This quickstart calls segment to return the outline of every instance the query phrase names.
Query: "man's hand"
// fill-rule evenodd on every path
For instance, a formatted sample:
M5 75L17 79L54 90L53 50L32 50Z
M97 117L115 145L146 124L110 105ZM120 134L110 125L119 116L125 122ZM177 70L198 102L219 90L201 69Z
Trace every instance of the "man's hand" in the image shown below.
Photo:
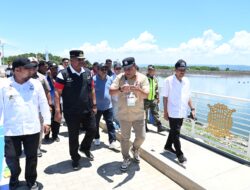
M49 133L51 129L52 128L48 125L43 125L44 134L46 135L49 134Z
M62 115L60 111L55 111L54 121L59 122L57 123L61 123Z
M123 84L125 85L121 86L121 91L126 93L130 92L130 85L128 84Z
M97 107L96 106L97 105L93 106L92 110L95 115L97 112Z
M164 112L164 119L168 121L169 119L168 112Z

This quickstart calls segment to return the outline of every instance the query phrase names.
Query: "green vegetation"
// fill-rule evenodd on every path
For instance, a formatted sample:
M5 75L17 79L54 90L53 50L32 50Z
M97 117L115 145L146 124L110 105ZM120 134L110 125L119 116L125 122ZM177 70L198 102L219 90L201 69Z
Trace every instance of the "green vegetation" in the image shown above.
M39 60L45 60L45 55L41 53L36 53L38 54L32 53L25 53L27 54L22 54L14 56L5 57L4 62L6 64L12 63L14 59L18 58L19 57L24 57L26 58L31 57L35 57ZM49 53L48 56L49 56L49 60L58 64L61 63L62 57L54 55L53 55Z
M4 60L4 64L6 64L6 65L10 63L10 64L12 63L14 59L21 57L25 57L26 58L31 57L35 57L39 60L45 60L45 54L40 53L34 54L36 53L25 53L27 54L22 54L14 56L5 57ZM53 55L49 53L48 56L49 56L49 60L57 64L60 64L62 59L62 57L54 55ZM87 67L92 67L91 61L90 63L88 60L85 60L85 62L87 65Z

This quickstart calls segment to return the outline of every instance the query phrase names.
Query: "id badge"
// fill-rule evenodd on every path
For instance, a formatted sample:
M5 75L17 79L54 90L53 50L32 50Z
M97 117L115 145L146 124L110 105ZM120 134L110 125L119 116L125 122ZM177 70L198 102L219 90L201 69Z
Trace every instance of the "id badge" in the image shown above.
M127 106L129 106L130 107L135 106L136 98L134 94L129 94L127 97Z

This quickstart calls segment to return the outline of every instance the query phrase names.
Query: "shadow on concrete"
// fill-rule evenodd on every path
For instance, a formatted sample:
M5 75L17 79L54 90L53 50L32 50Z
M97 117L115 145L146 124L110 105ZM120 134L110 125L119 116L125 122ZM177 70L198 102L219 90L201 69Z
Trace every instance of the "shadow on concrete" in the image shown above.
M29 189L25 181L20 181L18 187L14 190L29 190L30 188ZM0 190L9 190L9 186L7 183L6 185L0 186ZM42 190L43 189L43 185L39 182L37 181L39 188L39 190Z
M51 174L64 174L72 172L75 172L75 170L73 170L72 165L72 160L65 160L67 161L63 161L56 164L51 165L46 168L45 169L44 171L45 173L50 175ZM92 166L91 161L90 163L89 159L85 158L81 158L79 162L80 168L80 169L83 168L87 168Z
M101 166L97 169L97 173L107 181L107 182L112 183L114 182L112 178L113 176L118 175L123 175L127 174L125 178L119 183L114 187L112 188L114 189L120 187L124 184L129 181L134 177L135 173L135 172L140 170L140 168L139 164L132 162L131 163L127 171L126 172L122 172L120 169L122 162L120 162L114 161L116 162L107 163Z
M176 164L180 166L185 169L186 169L185 165L179 163L176 159L177 158L176 155L170 152L166 152L168 151L160 153L161 155L167 158Z

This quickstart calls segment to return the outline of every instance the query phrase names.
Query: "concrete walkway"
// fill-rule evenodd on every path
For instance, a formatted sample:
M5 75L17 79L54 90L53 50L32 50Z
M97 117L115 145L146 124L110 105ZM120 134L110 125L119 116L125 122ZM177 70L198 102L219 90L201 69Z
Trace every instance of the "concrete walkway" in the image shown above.
M171 190L177 190L182 188L163 174L143 160L139 165L133 162L127 172L121 172L120 167L122 160L121 152L115 152L109 149L108 148L108 135L102 132L101 133L101 146L92 146L92 152L95 157L95 161L89 161L83 154L80 163L81 169L78 171L72 171L71 162L68 149L67 127L61 127L60 132L60 142L52 142L42 145L42 149L44 150L43 156L39 158L38 171L38 181L41 187L46 190L91 190L101 189L102 190L120 189L131 190L138 190L142 189L147 190L158 190L162 189ZM21 163L23 170L20 176L20 180L22 181L22 186L17 189L20 190L26 190L24 179L24 158L22 158ZM7 185L1 185L0 190L7 189ZM79 139L82 139L84 134L81 134Z
M92 146L92 152L95 156L95 160L91 162L83 156L80 163L81 167L80 171L72 171L71 163L68 151L67 127L61 127L61 131L60 136L61 142L55 142L42 145L45 152L42 158L39 158L38 173L38 180L43 189L48 190L56 189L63 190L79 190L83 189L90 190L99 189L106 190L115 189L138 190L142 189L147 190L168 190L188 189L193 190L198 189L225 190L250 190L250 170L249 166L245 166L186 140L181 139L182 144L182 148L188 160L185 165L180 165L177 161L176 155L162 151L168 135L168 132L157 133L155 126L148 125L150 131L147 135L141 150L141 156L143 159L140 164L132 163L128 171L124 173L120 172L120 167L122 159L121 153L108 149L108 134L101 132L101 146ZM24 158L21 159L22 168L24 168ZM0 190L8 189L1 185ZM18 189L27 189L24 185ZM20 179L24 179L22 172ZM117 136L118 140L120 136L118 132ZM105 128L104 124L100 125ZM82 140L83 133L80 137ZM131 139L135 136L132 134Z
M250 190L250 167L236 162L220 155L200 146L186 140L181 139L182 149L184 153L188 160L185 165L178 164L176 156L171 153L162 151L168 136L168 132L156 133L156 127L149 125L151 132L147 133L146 140L142 147L142 152L141 156L149 163L165 174L179 184L184 188L194 190L194 189L229 190Z

